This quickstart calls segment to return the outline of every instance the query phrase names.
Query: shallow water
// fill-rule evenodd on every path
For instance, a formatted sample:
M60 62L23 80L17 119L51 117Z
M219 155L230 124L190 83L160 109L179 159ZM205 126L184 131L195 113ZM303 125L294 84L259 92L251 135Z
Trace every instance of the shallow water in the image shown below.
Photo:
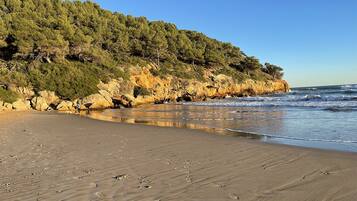
M192 102L177 104L149 105L131 109L107 110L100 112L90 112L91 117L105 120L132 123L142 123L150 125L180 127L184 128L199 129L210 131L221 134L243 136L260 139L261 141L301 146L357 152L357 85L345 85L343 86L334 86L310 88L301 88L293 89L290 93L256 97L234 98L229 98L221 100L212 100L204 102Z

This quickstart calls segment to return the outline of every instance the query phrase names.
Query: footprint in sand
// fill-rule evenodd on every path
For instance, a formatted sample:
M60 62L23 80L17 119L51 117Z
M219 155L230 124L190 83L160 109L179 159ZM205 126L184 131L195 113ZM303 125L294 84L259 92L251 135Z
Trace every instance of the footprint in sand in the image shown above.
M238 195L234 193L230 193L229 196L231 199L235 200L239 200L240 199Z
M119 174L121 175L113 176L112 179L119 181L127 178L127 175L125 174Z
M139 184L138 188L143 189L150 189L153 187L149 184L153 183L145 177L139 177L138 180L139 180Z
M98 186L98 184L94 183L90 183L89 186L91 188L97 188Z

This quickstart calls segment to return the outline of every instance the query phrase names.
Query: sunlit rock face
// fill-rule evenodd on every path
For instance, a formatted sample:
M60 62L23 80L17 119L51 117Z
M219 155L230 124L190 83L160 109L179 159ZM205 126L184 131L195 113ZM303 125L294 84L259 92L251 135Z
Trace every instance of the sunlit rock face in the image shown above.
M209 72L205 72L205 75L208 81L202 82L204 81L181 79L168 75L167 77L163 78L155 76L150 73L150 67L139 70L133 71L132 70L130 80L133 85L146 89L149 93L143 95L139 94L131 101L130 106L134 106L142 104L169 101L183 100L192 101L197 101L204 100L207 98L223 98L227 96L245 96L258 95L270 93L285 92L289 91L289 86L287 82L283 80L277 80L261 81L247 80L242 83L237 83L233 78L223 74L215 75Z
M182 79L169 75L165 77L154 76L150 71L152 66L141 68L132 68L130 75L130 81L119 79L115 79L111 80L107 83L100 83L97 87L100 89L98 94L92 95L83 99L82 104L91 104L90 109L102 109L116 106L117 104L126 107L134 107L142 104L153 103L162 103L168 101L200 101L209 98L223 98L227 96L244 96L259 95L268 93L287 92L289 89L288 83L283 80L256 81L252 80L247 80L242 83L238 83L231 77L223 74L215 75L208 71L204 73L207 81L202 81L187 79Z
M112 79L106 83L100 82L97 86L98 92L89 96L72 101L66 100L61 100L54 92L48 91L40 91L36 96L31 88L24 88L12 87L12 90L20 94L21 99L11 105L14 110L28 110L32 108L39 111L45 111L52 108L61 111L68 111L92 109L101 109L121 107L133 107L144 104L183 101L201 101L210 98L223 98L229 96L251 96L271 93L288 92L290 87L287 82L283 80L274 80L258 81L249 79L242 82L238 82L232 77L222 74L215 75L209 70L203 72L204 76L204 80L184 79L168 75L164 77L160 76L154 76L150 70L156 66L149 64L146 68L135 67L131 68L129 80L119 79ZM7 110L11 106L1 103L0 110Z

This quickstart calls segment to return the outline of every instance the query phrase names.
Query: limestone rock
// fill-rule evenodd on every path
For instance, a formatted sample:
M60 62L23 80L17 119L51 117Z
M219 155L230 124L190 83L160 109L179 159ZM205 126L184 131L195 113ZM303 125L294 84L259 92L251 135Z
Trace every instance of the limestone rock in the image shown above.
M74 111L75 109L74 104L70 101L62 101L57 105L56 109L59 111Z
M82 104L89 108L90 109L103 109L110 108L114 106L113 102L111 99L110 94L101 91L102 94L99 93L91 95L86 97L82 100ZM103 94L105 95L102 95Z
M99 90L99 94L103 96L109 103L112 103L112 95L107 91L103 90Z
M89 108L86 108L86 107L83 103L81 99L77 99L73 101L73 104L76 109L78 109L78 105L79 107L80 110L85 110Z
M13 85L9 85L8 88L10 90L16 93L23 99L31 99L35 94L33 90L31 89L33 88L23 87L18 87Z
M43 91L40 91L39 93L40 97L42 97L45 101L47 104L48 105L56 105L58 104L60 100L58 96L55 95L55 92L50 91L46 91L47 90Z
M125 94L129 94L132 95L134 90L134 85L132 82L121 79L116 80L115 78L107 83L100 82L97 87L101 90L107 91L111 96L112 97L118 97Z
M13 108L12 104L8 103L4 103L3 107L4 111L11 111Z
M26 111L31 110L31 106L30 101L25 100L21 99L18 100L12 104L12 108L17 111Z
M49 104L48 104L46 99L45 98L41 96L42 97L34 97L31 101L32 105L35 110L41 111L45 111L49 108Z
M212 72L208 71L204 72L205 81L185 79L173 77L169 75L165 77L160 77L152 75L150 71L150 66L142 68L136 68L131 74L130 80L136 86L144 88L154 93L150 96L138 96L135 100L131 102L133 106L141 104L157 102L158 103L168 100L172 101L177 100L182 100L195 101L204 100L208 98L223 98L227 96L236 96L259 95L268 93L283 92L287 92L289 89L287 82L283 80L273 80L261 81L247 80L244 82L238 82L230 76L222 74L216 75ZM121 96L113 98L116 100L121 100L125 105L125 99Z

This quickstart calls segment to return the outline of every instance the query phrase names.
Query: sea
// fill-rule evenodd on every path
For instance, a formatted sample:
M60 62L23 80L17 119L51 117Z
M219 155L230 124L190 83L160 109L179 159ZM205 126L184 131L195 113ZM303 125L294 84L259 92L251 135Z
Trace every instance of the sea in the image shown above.
M249 138L262 141L268 143L274 143L314 148L334 150L349 152L357 152L357 84L345 85L293 88L289 93L268 95L253 97L228 97L224 99L214 99L202 102L194 102L172 103L153 105L147 105L136 108L103 110L103 111L92 112L88 115L94 118L112 121L160 126L176 127L205 130L212 134L226 135L230 135L242 138Z

